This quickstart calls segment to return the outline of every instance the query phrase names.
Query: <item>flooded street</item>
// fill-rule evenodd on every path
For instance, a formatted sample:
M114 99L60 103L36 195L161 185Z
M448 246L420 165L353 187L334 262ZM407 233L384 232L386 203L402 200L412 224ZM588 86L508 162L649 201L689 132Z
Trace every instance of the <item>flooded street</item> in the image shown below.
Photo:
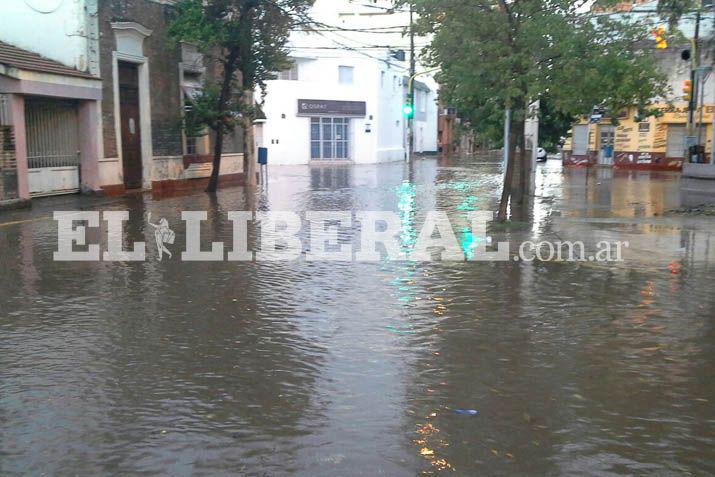
M701 182L683 188L679 174L574 170L562 171L559 160L538 166L535 196L520 226L491 229L494 241L509 240L513 253L523 240L629 241L622 263L507 262L503 263L350 262L182 262L178 256L186 243L181 210L207 210L210 218L203 226L204 251L211 241L224 241L230 251L233 230L228 211L384 210L399 213L406 242L417 233L427 211L447 210L460 243L468 240L466 214L473 210L496 210L502 175L500 164L473 159L454 160L420 159L410 166L400 163L346 167L271 167L268 182L250 194L242 188L222 189L214 201L203 193L158 199L147 195L94 199L73 196L36 200L32 211L0 212L0 475L244 475L248 476L583 475L706 475L715 473L715 218L666 214L670 210L706 196ZM54 262L58 224L51 219L53 210L129 210L126 241L147 241L147 262ZM167 218L177 235L172 258L158 261L147 216ZM89 229L89 242L101 242L107 231Z

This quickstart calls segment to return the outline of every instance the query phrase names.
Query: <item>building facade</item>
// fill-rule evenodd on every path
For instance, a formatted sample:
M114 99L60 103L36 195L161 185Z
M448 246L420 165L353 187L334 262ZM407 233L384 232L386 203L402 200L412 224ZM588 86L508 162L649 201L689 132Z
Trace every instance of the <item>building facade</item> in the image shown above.
M407 119L402 111L408 96L409 70L409 52L405 52L406 40L392 28L380 30L380 24L387 26L410 20L386 8L392 2L375 2L374 6L339 0L317 0L312 15L317 21L333 27L315 32L295 32L290 41L292 68L278 74L278 79L267 82L264 109L266 117L257 134L259 145L268 148L270 164L305 164L329 161L360 163L372 163L404 160L407 148ZM415 96L414 113L414 151L420 153L437 152L437 89L429 76L421 76L414 83Z
M160 0L5 0L0 7L0 121L12 129L18 197L25 198L82 191L115 194L131 189L162 191L201 186L211 173L211 137L186 138L182 128L182 116L194 93L214 72L195 48L172 41L168 34L173 2ZM221 182L242 182L243 135L239 130L225 139ZM43 35L32 34L40 29Z
M711 77L699 93L703 93L703 107L696 110L692 129L688 132L688 104L682 97L684 81L690 80L691 62L682 60L682 51L690 48L690 44L671 40L667 48L654 50L654 57L659 67L667 77L671 94L663 98L653 98L653 108L660 110L660 116L639 119L636 107L621 111L616 121L605 117L592 124L586 117L574 125L564 146L564 165L569 166L592 166L596 164L620 168L681 171L686 161L688 136L694 137L704 149L706 162L711 162L713 145L713 122L715 118L715 88ZM616 10L638 18L652 18L655 25L659 20L653 13L657 3L649 0L634 3L622 2ZM704 45L713 35L713 21L715 14L704 13L701 20L700 33ZM687 15L680 21L679 29L687 39L694 37L695 25L692 15ZM711 51L704 49L701 53L701 65L712 66L715 60Z
M4 166L5 183L13 182L15 187L4 187L4 199L20 198L25 199L35 196L101 190L98 166L101 150L98 132L101 122L102 85L99 79L97 50L93 45L97 33L88 19L96 18L96 0L8 0L0 5L0 110L0 121L5 129L5 142L12 136L15 180L7 178L13 174Z
M98 15L100 37L99 46L101 75L103 79L102 128L104 155L100 167L103 188L113 191L142 188L162 191L193 187L202 183L211 173L210 137L186 138L182 130L182 115L185 107L190 104L193 91L200 88L204 81L213 71L199 52L190 45L176 43L168 35L172 7L165 2L146 0L109 0L100 3ZM221 173L223 182L241 182L243 161L242 135L238 132L225 139Z

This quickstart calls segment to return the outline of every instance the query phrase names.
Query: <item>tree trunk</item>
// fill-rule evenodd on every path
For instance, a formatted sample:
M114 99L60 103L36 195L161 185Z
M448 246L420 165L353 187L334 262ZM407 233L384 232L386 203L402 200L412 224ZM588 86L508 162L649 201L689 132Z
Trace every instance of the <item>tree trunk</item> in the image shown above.
M257 163L255 155L255 136L254 131L253 118L246 116L242 121L244 144L244 152L243 167L245 178L245 184L248 186L255 186L257 183ZM253 107L253 92L244 91L243 100L246 106Z
M221 90L217 109L220 117L226 112L228 102L231 96L231 91L236 69L235 64L238 56L234 51L225 62L224 67ZM213 167L206 193L216 193L218 185L223 147L223 126L220 126L215 129L216 137L214 148Z
M498 212L497 219L500 222L507 221L509 200L511 196L511 188L514 165L514 161L511 152L509 152L504 180L503 188Z
M219 132L216 136L214 147L213 166L212 171L209 182L205 192L213 194L217 191L218 183L220 172L221 161L224 135Z

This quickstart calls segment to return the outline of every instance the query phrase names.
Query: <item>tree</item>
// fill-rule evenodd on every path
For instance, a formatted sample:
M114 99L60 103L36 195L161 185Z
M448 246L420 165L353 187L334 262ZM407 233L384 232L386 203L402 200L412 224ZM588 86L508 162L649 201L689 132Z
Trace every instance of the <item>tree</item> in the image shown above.
M556 152L559 146L563 145L563 141L568 131L572 126L576 118L570 114L566 114L554 108L549 100L548 96L541 98L539 109L539 145L549 152Z
M170 33L174 39L196 45L212 63L216 70L215 78L207 78L203 89L194 99L191 110L185 117L187 134L194 134L207 128L215 133L212 173L206 192L214 193L218 186L224 135L239 125L243 128L244 142L244 171L247 185L256 185L256 164L254 149L253 123L258 110L253 93L258 88L265 92L265 81L275 78L275 73L289 66L287 44L291 29L313 4L315 0L179 0L176 4L176 15L170 27Z
M497 121L506 108L511 109L510 147L498 218L503 221L507 218L509 205L521 205L530 187L530 163L525 154L524 124L532 102L544 98L554 113L573 117L589 113L594 105L599 105L612 113L634 105L645 111L653 98L663 96L667 91L665 78L657 69L648 51L638 46L650 41L649 25L631 21L619 21L613 16L584 13L586 3L560 0L403 0L412 5L419 16L418 27L422 34L432 35L432 41L425 51L427 62L442 68L439 77L444 99L463 111L469 111L471 123Z

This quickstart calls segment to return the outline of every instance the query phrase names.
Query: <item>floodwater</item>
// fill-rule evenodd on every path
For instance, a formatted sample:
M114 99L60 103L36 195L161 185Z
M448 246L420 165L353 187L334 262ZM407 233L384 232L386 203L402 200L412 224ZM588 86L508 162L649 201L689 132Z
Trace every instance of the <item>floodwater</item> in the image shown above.
M461 242L467 240L463 218L469 210L495 210L502 168L481 160L422 159L409 166L402 164L344 167L272 167L267 183L251 194L241 188L225 189L213 200L202 193L159 199L139 194L116 199L57 198L37 200L32 211L0 213L0 475L244 475L248 476L585 475L706 475L715 473L715 217L667 216L666 211L706 196L715 184L686 183L676 174L562 170L557 160L538 167L535 197L521 226L493 230L494 240L510 240L513 252L523 240L629 241L622 264L542 262L470 263L181 262L178 257L185 239L180 210L208 210L209 220L203 225L204 250L212 240L231 244L232 228L225 214L233 210L392 210L401 215L404 241L412 240L427 210L447 210ZM57 231L52 210L129 210L125 241L146 240L149 258L142 263L53 262ZM165 216L177 234L173 258L159 262L146 216L151 211L153 221ZM100 231L88 229L89 242L104 240Z

